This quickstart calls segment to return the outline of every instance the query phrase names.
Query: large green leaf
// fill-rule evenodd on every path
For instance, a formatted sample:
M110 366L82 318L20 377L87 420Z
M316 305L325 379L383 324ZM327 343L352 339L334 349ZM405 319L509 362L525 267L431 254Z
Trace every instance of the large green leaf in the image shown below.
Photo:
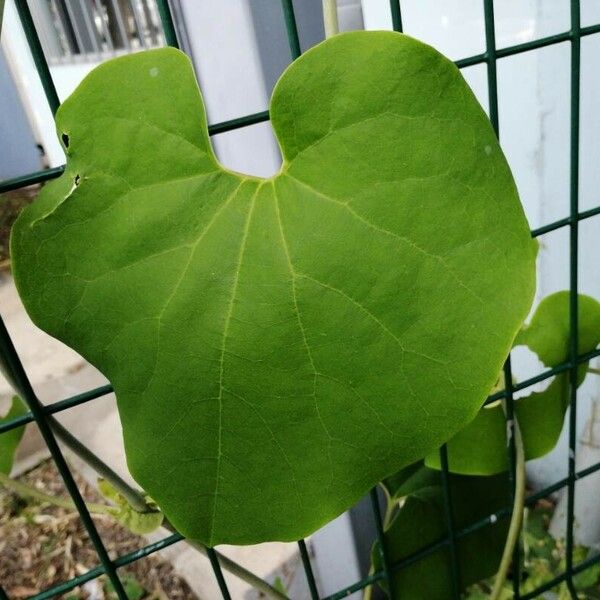
M506 420L500 401L483 408L474 420L448 442L449 467L454 472L466 474L493 474L508 469L506 427ZM556 444L563 426L564 417L569 401L569 373L561 373L555 377L543 392L534 392L516 401L514 405L515 414L521 430L526 460L538 458L552 450ZM539 305L529 324L522 329L515 341L515 345L525 345L535 352L546 367L553 367L567 361L569 357L569 292L557 292L545 298ZM594 298L580 294L578 298L579 353L591 352L600 342L600 304ZM435 452L427 456L426 463L429 467L440 468L439 453ZM588 363L580 365L578 385L584 380Z
M95 69L56 115L58 131L67 145L68 168L17 221L11 238L15 278L28 312L38 325L76 349L106 374L116 389L130 471L182 533L210 545L294 539L311 532L347 508L381 478L427 454L473 418L495 378L533 298L535 250L508 166L486 117L455 66L431 47L393 32L355 32L334 37L306 53L283 74L274 92L269 110L285 161L279 174L267 180L231 173L216 162L208 137L204 110L188 58L170 48L119 58Z
M448 535L444 496L440 472L422 467L397 487L388 485L388 490L397 497L404 495L403 503L387 527L385 537L389 561L394 564L439 541ZM458 530L492 514L509 503L507 493L509 485L505 474L488 477L471 477L451 474L449 478L454 524ZM404 568L394 571L394 598L416 600L446 600L452 596L452 576L450 550L447 546ZM458 558L461 589L495 573L501 558L508 527L508 520L501 520L458 539ZM372 555L373 565L377 570L381 568L379 545L375 544Z
M25 426L14 428L6 432L0 434L0 472L9 476L13 465L15 453L25 431ZM18 396L14 396L12 400L11 406L7 414L0 418L0 423L7 422L12 420L26 413L27 409L25 405Z

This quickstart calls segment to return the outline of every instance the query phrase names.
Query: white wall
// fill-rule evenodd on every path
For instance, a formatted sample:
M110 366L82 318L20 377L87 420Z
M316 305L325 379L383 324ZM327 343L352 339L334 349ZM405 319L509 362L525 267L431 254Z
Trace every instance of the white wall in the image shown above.
M4 16L1 38L2 48L23 102L23 106L28 116L35 139L45 148L49 166L57 166L64 163L64 156L54 133L53 118L45 97L43 89L35 68L16 10L13 0L7 0L5 5Z
M244 0L229 0L226 4L219 2L198 2L194 0L180 0L198 77L205 102L210 123L215 123L266 110L269 105L248 3ZM224 165L237 171L263 176L269 176L278 170L280 163L279 153L269 123L262 123L212 137L214 148Z
M42 169L42 162L39 150L30 125L28 117L23 108L19 93L7 64L2 48L0 47L0 108L0 158L0 180L18 177L24 173L36 171Z

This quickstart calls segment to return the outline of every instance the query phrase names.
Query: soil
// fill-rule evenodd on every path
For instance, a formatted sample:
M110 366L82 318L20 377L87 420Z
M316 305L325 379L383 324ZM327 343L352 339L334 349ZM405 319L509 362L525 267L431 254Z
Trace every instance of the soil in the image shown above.
M99 560L76 511L57 507L22 498L0 487L0 582L11 600L26 598L83 573L99 564ZM185 581L175 574L170 564L154 554L118 570L131 600L197 600L196 596ZM147 542L142 537L132 534L108 516L94 514L93 519L109 554L113 559L145 546ZM66 497L67 493L53 462L48 459L18 479L48 494ZM107 578L103 576L58 597L70 600L113 600L115 596ZM97 491L83 481L75 472L76 483L87 502L103 503Z

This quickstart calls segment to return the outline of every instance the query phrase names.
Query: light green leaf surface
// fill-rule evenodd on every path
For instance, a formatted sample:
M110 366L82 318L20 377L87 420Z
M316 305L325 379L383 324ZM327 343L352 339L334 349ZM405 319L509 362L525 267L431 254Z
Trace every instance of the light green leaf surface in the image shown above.
M385 533L386 546L390 563L394 564L448 535L443 491L440 472L422 467L419 472L415 473L404 482L411 488L401 507L396 513ZM457 529L463 528L493 513L508 504L507 491L509 487L505 474L488 477L468 477L450 474L450 484L454 522ZM451 565L449 548L445 547L427 557L394 572L394 598L416 600L447 600L451 595L452 584ZM458 554L461 583L461 589L491 575L496 571L501 557L509 522L505 519L480 529L460 539L458 543ZM374 568L381 568L379 548L376 543L372 554ZM396 495L401 494L398 487ZM415 484L418 480L422 487Z
M493 474L508 469L506 426L506 421L501 404L497 402L482 409L474 420L448 442L449 467L454 472L466 474ZM561 373L553 378L549 386L542 392L534 392L517 400L514 406L515 414L521 430L526 460L538 458L552 450L556 444L564 423L564 417L569 401L569 373ZM569 292L557 292L545 298L539 305L529 324L522 328L515 341L515 345L525 345L535 352L546 367L550 368L566 362L569 357ZM581 294L578 297L579 353L591 352L600 342L600 304L594 298ZM439 453L435 452L426 457L426 465L440 469ZM580 366L578 385L583 381L587 368L587 363Z
M344 511L379 480L437 447L473 418L491 386L533 299L535 250L508 166L487 118L454 65L430 47L394 32L355 32L336 36L304 54L281 76L269 109L285 161L279 174L266 180L229 172L217 162L209 142L203 105L187 57L170 48L115 59L92 72L57 114L58 132L68 144L68 168L15 223L12 240L15 279L29 314L39 326L79 351L108 377L116 389L130 471L182 533L210 545L298 539Z
M25 431L25 426L8 430L0 435L0 472L6 475L10 475L13 464L15 453ZM0 423L5 423L28 412L26 407L19 397L14 396L12 400L11 406L7 414L0 418Z

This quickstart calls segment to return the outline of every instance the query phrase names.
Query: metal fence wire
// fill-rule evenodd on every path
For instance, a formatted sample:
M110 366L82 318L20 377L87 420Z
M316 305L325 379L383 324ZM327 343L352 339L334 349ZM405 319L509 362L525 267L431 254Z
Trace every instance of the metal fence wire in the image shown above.
M485 52L455 61L459 68L486 64L490 121L498 134L498 104L497 63L500 59L565 42L570 43L571 60L570 95L570 211L564 218L533 230L532 237L538 237L564 227L570 228L570 357L568 361L518 384L512 385L510 357L504 366L506 389L489 397L488 402L504 398L507 405L507 419L511 420L514 394L561 373L570 373L570 410L568 422L568 476L527 498L526 505L533 505L541 499L566 487L568 496L565 570L550 581L525 594L520 593L520 568L514 568L513 591L515 600L527 600L537 597L565 581L573 599L577 598L573 582L574 576L600 561L600 554L596 554L575 565L573 561L574 541L574 506L575 482L600 470L600 462L580 471L576 470L577 369L580 364L600 355L600 349L584 355L578 355L578 231L580 221L600 214L600 205L585 211L579 211L578 201L580 85L581 37L600 33L600 24L580 27L580 0L570 0L571 27L568 31L500 49L496 48L493 0L482 0L485 20ZM0 318L0 365L8 378L27 403L29 413L0 425L0 434L32 422L37 424L97 553L99 564L82 575L56 585L33 596L34 600L53 598L102 575L106 575L113 585L119 600L128 600L119 575L119 569L182 540L178 533L114 559L110 558L93 522L48 422L48 416L88 402L112 392L110 384L45 406L39 402L3 322ZM453 583L447 595L455 600L460 598L460 576L457 554L459 540L485 527L493 527L498 520L510 518L512 507L508 506L459 530L453 525L446 450L441 448L442 481L444 487L448 528L446 536L395 564L387 561L380 511L376 491L371 492L372 509L382 553L382 569L326 597L319 595L306 545L302 539L298 545L312 600L339 600L380 580L392 589L394 572L441 550L447 550L451 559ZM55 113L60 103L36 28L26 0L14 0L51 110ZM52 179L60 175L65 167L57 167L0 182L0 193ZM286 31L293 60L301 53L292 0L281 0ZM210 134L214 135L268 120L270 115L265 111L208 126ZM168 0L156 0L166 44L178 47L178 40ZM208 555L224 600L231 598L215 551L209 550ZM401 0L389 0L394 30L402 31ZM513 438L508 450L514 487L515 453ZM0 582L0 600L9 599ZM518 545L513 558L516 565L520 565Z

